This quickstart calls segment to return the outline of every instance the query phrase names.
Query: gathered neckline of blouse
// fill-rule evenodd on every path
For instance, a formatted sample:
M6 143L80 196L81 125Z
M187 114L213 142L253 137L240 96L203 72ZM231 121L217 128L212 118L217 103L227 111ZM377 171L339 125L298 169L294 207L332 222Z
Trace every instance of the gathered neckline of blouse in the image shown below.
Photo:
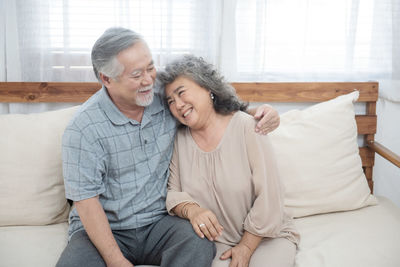
M190 141L197 151L198 151L203 154L211 154L217 152L220 148L224 142L224 141L226 138L228 132L232 126L234 120L238 113L241 113L238 111L234 113L229 122L225 130L221 139L218 144L213 150L209 151L205 151L200 148L194 139L189 128L190 127L186 127L186 130L189 137Z

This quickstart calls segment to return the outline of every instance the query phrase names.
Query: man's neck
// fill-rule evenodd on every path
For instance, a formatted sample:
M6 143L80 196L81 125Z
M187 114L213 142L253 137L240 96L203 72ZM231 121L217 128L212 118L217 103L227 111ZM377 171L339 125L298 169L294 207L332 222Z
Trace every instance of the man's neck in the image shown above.
M134 107L122 107L117 105L117 107L125 116L129 118L137 121L140 123L141 123L143 116L145 107L135 105Z
M127 117L131 119L135 120L140 123L141 123L144 112L145 107L130 103L128 103L124 100L120 99L113 99L113 97L109 94L108 94L110 98L114 104L120 111L122 113Z

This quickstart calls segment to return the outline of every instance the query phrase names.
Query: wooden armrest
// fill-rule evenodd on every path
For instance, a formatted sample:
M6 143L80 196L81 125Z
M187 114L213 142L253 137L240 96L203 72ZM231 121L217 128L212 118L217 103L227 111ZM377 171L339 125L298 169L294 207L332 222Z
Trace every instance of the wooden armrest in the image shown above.
M372 150L380 155L395 165L400 168L400 156L396 154L384 146L379 143L375 141L369 141L367 144L368 147Z

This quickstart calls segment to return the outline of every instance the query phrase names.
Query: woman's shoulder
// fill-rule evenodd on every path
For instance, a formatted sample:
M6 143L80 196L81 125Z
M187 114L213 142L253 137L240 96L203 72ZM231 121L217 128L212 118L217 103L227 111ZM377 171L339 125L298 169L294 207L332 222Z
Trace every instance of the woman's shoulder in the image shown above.
M178 125L177 126L177 134L182 135L188 134L187 133L187 131L188 127L184 125L180 124Z
M188 127L181 125L179 125L177 129L176 135L175 137L175 141L178 142L178 141L181 142L184 140L187 140L190 134Z
M240 125L244 128L246 129L250 128L254 129L256 122L253 116L245 112L241 111L237 111L235 115L234 116L235 122Z

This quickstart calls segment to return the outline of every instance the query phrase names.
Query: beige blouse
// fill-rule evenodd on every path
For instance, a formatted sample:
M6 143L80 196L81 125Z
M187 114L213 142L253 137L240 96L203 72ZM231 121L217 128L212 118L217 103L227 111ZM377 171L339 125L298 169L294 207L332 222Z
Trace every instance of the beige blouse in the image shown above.
M223 234L216 240L222 243L233 246L239 243L243 234L244 230L256 235L266 237L284 237L297 244L299 236L293 225L291 217L285 212L282 186L279 179L271 144L268 137L255 133L255 120L248 114L238 111L233 116L218 146L212 152L204 152L197 145L193 139L187 127L179 130L176 136L173 155L170 166L170 175L168 185L168 191L166 203L168 212L173 215L171 209L180 203L189 201L198 203L201 207L206 208L214 212L218 220L224 229Z

